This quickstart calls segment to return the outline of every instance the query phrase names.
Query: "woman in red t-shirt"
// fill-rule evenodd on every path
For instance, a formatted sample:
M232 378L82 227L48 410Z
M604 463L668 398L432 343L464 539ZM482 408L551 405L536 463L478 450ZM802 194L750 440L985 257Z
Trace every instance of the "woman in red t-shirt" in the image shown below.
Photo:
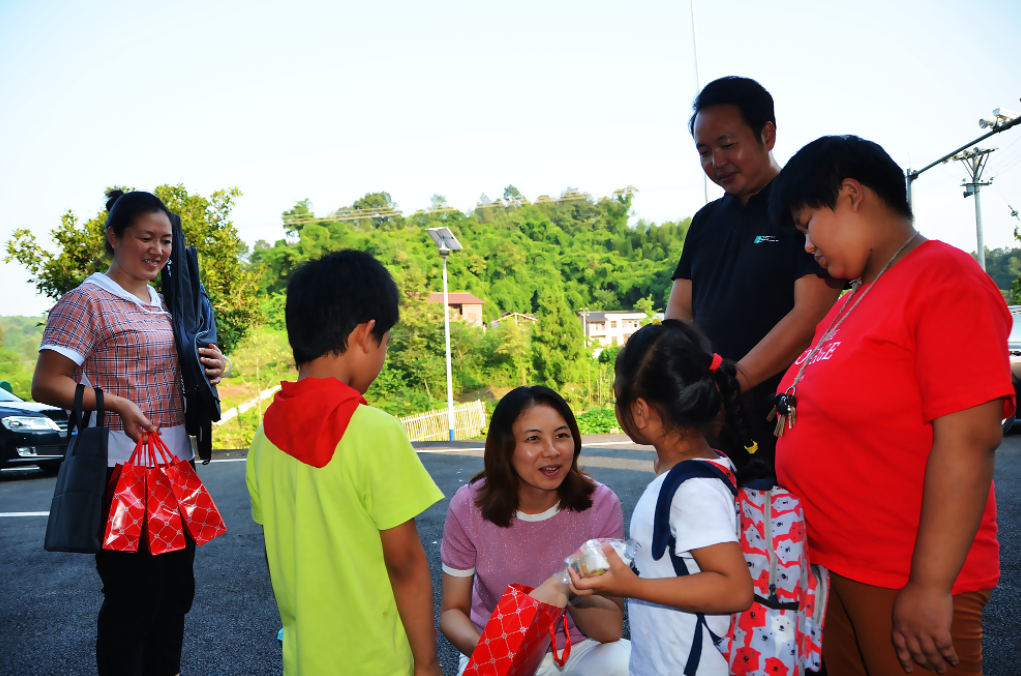
M790 223L806 234L806 248L834 278L857 280L818 327L812 344L787 372L778 392L793 395L794 415L787 418L777 449L777 481L804 500L811 560L831 570L832 587L824 635L823 658L831 675L909 673L915 663L942 673L981 674L982 610L999 578L996 508L992 484L994 451L1001 441L1001 418L1010 415L1015 406L1006 345L1012 319L998 288L969 255L942 242L925 240L914 228L903 173L880 146L853 136L821 138L799 150L774 182L770 207L774 220Z

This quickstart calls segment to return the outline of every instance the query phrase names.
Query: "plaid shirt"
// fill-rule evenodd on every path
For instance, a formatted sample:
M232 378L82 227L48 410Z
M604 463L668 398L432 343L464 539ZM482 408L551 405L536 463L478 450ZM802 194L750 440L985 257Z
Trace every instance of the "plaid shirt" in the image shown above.
M74 373L75 380L81 382L84 375L92 385L135 403L151 422L165 428L184 424L184 406L181 394L178 358L170 316L161 298L162 312L153 305L144 306L138 302L122 298L93 283L84 283L63 296L50 312L42 342L42 349L55 348L66 356L77 355L79 364ZM111 430L123 430L124 426L118 415L107 416L107 424Z

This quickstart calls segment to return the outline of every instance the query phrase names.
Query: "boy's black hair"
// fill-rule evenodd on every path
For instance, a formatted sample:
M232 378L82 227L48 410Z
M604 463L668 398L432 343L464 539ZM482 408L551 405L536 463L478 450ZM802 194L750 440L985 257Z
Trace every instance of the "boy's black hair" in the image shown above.
M399 320L399 294L396 284L384 266L368 253L349 249L331 253L302 263L293 273L287 287L285 314L288 339L298 366L328 354L342 354L347 350L347 338L357 325L375 319L373 335L380 344L385 334Z
M772 122L775 128L776 122L773 98L763 86L753 79L735 76L728 76L716 80L706 85L697 96L692 105L693 113L688 124L689 131L693 136L696 116L703 110L712 106L723 105L732 105L737 106L745 123L750 127L761 145L762 141L762 130L767 122Z
M734 447L747 447L751 441L735 362L724 358L716 371L709 370L715 358L709 341L697 327L684 321L669 319L659 324L646 325L633 334L617 357L615 368L616 404L620 421L626 432L633 426L632 406L640 397L656 410L666 427L676 431L695 430L708 438L715 437L714 424L722 407L726 418L721 437ZM739 470L739 480L744 477Z
M108 214L106 225L106 229L112 229L116 238L121 240L126 229L134 224L138 217L145 213L154 213L162 211L170 218L170 212L163 202L156 196L150 193L141 191L134 191L126 193L119 189L111 189L106 194L107 199L106 206ZM114 251L108 240L104 240L104 246L107 254L113 255Z
M910 219L914 217L908 202L904 172L880 145L853 135L839 136L824 136L806 145L795 154L772 183L769 202L769 217L773 222L785 227L794 227L794 212L805 207L814 209L835 208L842 182L850 177L874 191L884 203L899 214Z

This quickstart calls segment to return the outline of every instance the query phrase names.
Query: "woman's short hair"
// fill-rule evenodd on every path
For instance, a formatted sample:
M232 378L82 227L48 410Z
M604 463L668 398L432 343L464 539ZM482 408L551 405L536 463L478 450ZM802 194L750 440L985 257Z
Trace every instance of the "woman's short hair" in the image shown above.
M569 427L574 440L574 453L571 466L559 490L561 508L581 512L591 507L595 484L577 465L581 449L581 435L574 415L566 401L553 390L542 386L523 386L510 391L498 404L491 419L485 445L484 470L473 477L470 483L485 479L478 492L476 503L485 519L501 527L509 527L518 507L519 478L513 466L513 458L517 443L512 426L524 412L536 406L547 406L561 415Z
M844 179L852 178L871 189L886 205L902 216L913 219L911 207L907 200L905 173L882 147L875 143L853 135L823 136L801 148L790 160L772 183L769 202L769 215L771 220L781 226L794 227L794 213L806 207L814 209L834 208Z
M148 192L140 191L124 192L118 189L112 189L106 192L107 199L106 206L108 214L106 225L106 229L111 230L119 241L122 237L125 230L134 224L139 216L146 213L156 213L162 211L170 218L170 211L158 197ZM104 240L106 254L113 255L114 251L108 240Z

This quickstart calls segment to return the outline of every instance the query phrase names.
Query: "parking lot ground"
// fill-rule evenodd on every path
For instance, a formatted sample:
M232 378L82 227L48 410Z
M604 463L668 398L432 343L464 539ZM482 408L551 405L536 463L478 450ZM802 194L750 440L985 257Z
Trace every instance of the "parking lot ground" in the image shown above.
M69 676L95 674L94 645L97 613L103 599L92 556L44 552L42 545L54 477L31 470L0 473L0 674ZM226 520L229 532L198 549L195 564L197 588L194 606L187 620L182 669L183 676L257 676L281 674L281 649L275 637L280 625L263 556L262 530L251 520L244 478L244 452L220 453L216 461L198 469ZM996 676L1016 676L1021 607L1021 434L1008 435L998 453L996 471L1002 578L986 609L985 626L986 673ZM424 465L447 497L418 518L418 528L430 560L438 611L440 570L439 545L449 497L482 468L481 441L417 443ZM621 436L586 436L581 464L597 479L617 492L628 524L635 503L651 478L652 450L622 441ZM444 674L456 674L457 652L440 636L439 647Z

